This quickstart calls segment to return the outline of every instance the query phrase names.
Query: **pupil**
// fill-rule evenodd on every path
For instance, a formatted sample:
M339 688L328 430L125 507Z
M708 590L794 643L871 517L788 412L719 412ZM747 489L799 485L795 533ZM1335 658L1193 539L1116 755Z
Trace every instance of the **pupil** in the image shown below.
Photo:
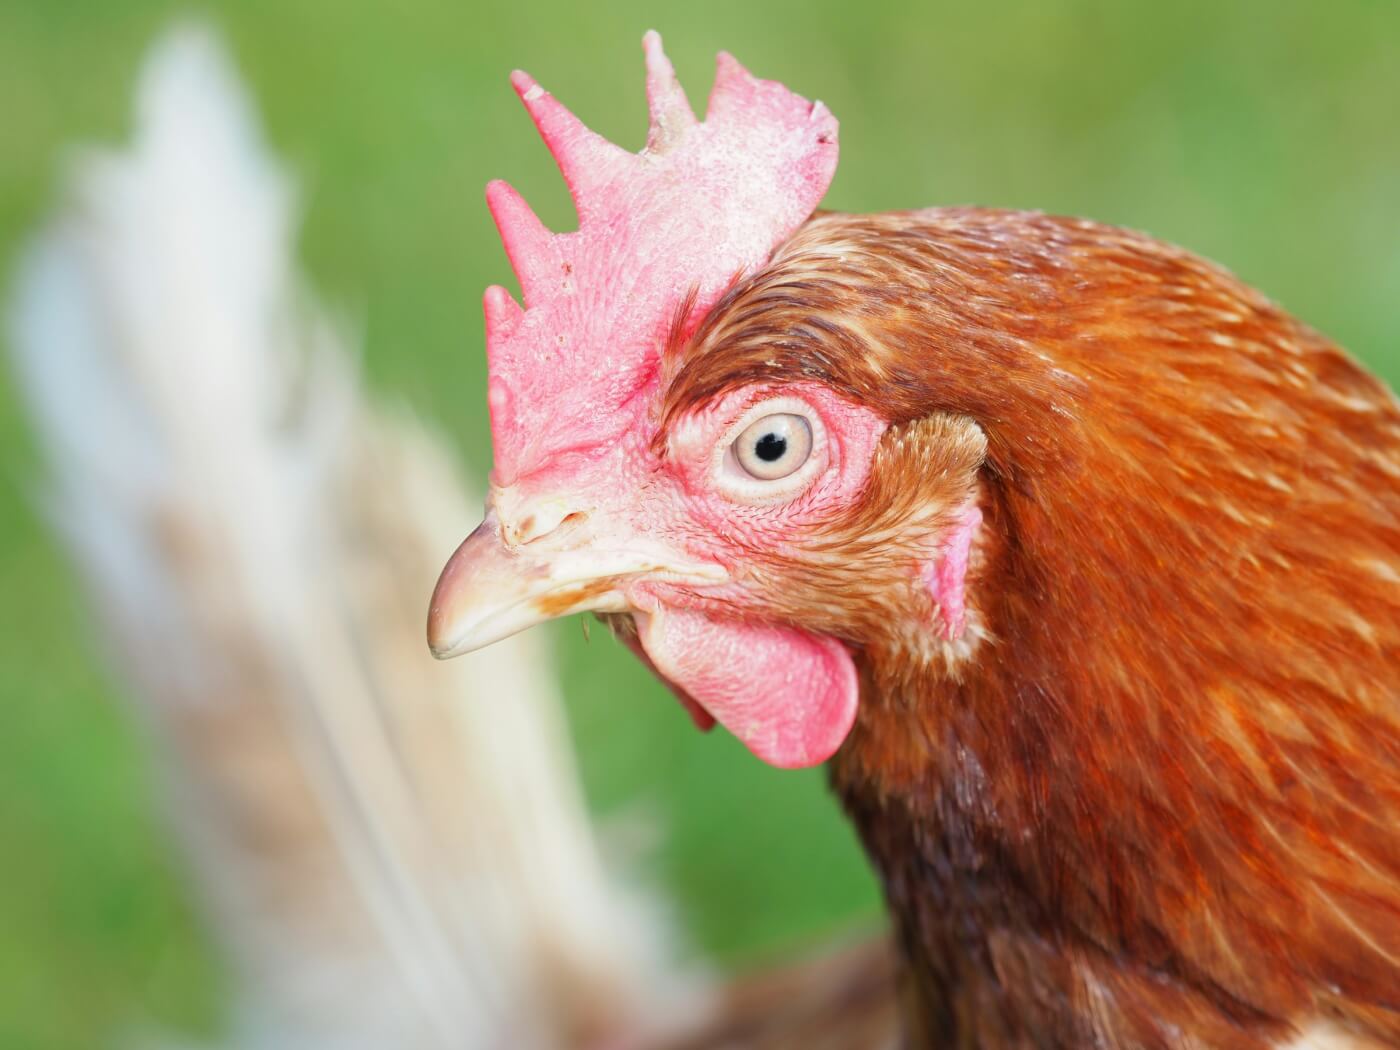
M770 432L763 435L756 444L754 450L759 459L769 463L775 462L783 456L787 449L787 439L776 433Z

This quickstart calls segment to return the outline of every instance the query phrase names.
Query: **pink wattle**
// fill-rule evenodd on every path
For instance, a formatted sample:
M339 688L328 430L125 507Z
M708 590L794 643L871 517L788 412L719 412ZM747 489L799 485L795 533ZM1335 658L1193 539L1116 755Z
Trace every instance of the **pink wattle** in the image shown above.
M698 729L705 733L712 730L717 721L700 704L675 682L662 675L649 656L638 638L627 634L618 634L619 640L642 662L644 666L661 680L677 698Z
M712 618L698 611L663 607L651 615L636 615L641 645L657 673L700 705L762 760L780 768L799 768L822 763L840 747L854 722L858 698L857 676L850 653L840 642L789 628Z

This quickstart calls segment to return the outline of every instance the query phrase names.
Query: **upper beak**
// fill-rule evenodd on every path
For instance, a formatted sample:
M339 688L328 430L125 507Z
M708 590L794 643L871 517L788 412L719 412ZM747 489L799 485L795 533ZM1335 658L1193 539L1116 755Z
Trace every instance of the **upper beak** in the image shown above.
M428 644L434 656L445 659L483 647L546 620L581 611L625 612L631 609L624 590L627 584L641 576L655 574L696 583L713 583L728 577L722 568L711 565L677 564L677 559L648 552L645 542L608 543L606 550L593 545L590 531L573 520L548 535L522 543L510 544L494 509L457 549L442 572L432 596L427 625Z

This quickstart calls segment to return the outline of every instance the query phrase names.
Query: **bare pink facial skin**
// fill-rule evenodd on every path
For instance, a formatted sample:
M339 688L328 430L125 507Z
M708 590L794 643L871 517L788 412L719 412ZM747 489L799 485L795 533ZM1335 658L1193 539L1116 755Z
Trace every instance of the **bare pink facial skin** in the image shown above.
M856 672L849 652L839 641L818 637L792 626L754 621L756 594L751 584L760 554L799 544L807 532L856 500L865 485L873 452L888 423L867 408L842 399L818 384L745 387L680 420L670 428L654 478L654 498L642 500L633 528L670 536L695 560L719 564L727 570L730 582L698 590L642 579L629 591L630 604L644 613L637 616L640 644L657 672L747 745L760 759L785 769L823 762L840 746L854 721L858 699ZM732 461L733 442L746 425L774 413L801 414L812 422L813 444L806 461L791 479L755 484Z
M855 717L858 695L855 667L845 645L789 625L763 622L762 602L752 583L762 554L800 543L809 530L851 504L865 486L874 449L889 423L864 406L846 401L819 384L757 385L743 388L676 421L655 451L645 426L608 449L578 450L505 490L508 499L537 507L561 489L570 493L568 504L587 519L577 539L593 549L654 551L655 560L716 567L724 579L701 586L668 580L665 574L641 574L622 587L626 607L636 614L641 656L679 694L702 729L711 718L733 733L762 760L786 769L824 762L841 745ZM791 489L773 498L772 486L747 484L727 457L739 429L770 412L802 412L813 424L813 446Z
M583 610L632 614L638 630L627 642L677 692L702 728L717 719L763 760L784 768L825 761L843 742L857 713L857 674L845 644L772 619L761 594L763 556L788 550L860 496L885 419L818 384L753 385L691 410L658 435L662 354L682 303L698 319L740 275L760 267L814 210L830 182L836 164L836 121L824 107L752 75L722 53L705 120L697 122L654 33L644 39L651 127L645 150L633 155L594 134L523 72L511 79L569 184L579 217L578 230L557 235L544 228L516 192L499 181L488 186L487 199L523 291L524 310L499 286L485 293L490 408L495 459L488 521L461 546L434 593L429 642L441 657L468 650L544 618ZM811 452L791 476L760 481L740 467L732 449L739 432L767 414L796 414L811 425ZM957 630L968 545L956 539L927 582Z

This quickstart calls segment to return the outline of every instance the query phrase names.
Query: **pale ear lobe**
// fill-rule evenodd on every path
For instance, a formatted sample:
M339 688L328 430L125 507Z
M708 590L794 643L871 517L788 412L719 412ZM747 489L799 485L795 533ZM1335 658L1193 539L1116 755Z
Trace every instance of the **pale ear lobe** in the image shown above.
M951 641L960 639L966 627L966 579L973 543L984 518L980 509L974 501L962 508L949 529L945 532L933 557L922 565L922 578L936 609L941 637Z

